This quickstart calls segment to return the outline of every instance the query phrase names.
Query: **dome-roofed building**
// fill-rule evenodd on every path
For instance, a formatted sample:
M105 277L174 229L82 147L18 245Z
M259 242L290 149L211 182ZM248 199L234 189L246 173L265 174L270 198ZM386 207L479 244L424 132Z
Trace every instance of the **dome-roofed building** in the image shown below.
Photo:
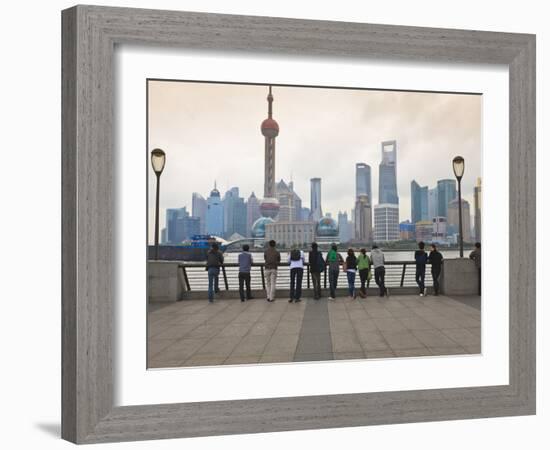
M332 217L324 216L318 222L316 228L316 236L319 237L332 237L330 238L338 237L339 233L339 228L337 223Z
M252 226L251 232L253 238L265 238L265 234L266 230L265 231L266 224L272 223L276 222L270 217L265 217L265 216L257 219Z

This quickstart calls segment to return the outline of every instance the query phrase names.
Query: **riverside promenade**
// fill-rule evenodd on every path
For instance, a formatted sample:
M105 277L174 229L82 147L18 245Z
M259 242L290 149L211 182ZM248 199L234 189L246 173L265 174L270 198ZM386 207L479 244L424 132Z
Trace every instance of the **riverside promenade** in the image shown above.
M481 350L480 324L481 323L480 296L439 296L398 295L388 298L373 296L353 300L345 297L334 300L303 298L300 303L289 303L283 296L271 304L260 298L244 302L234 299L221 299L210 305L205 299L150 305L148 315L148 368L156 368L338 360L355 359L479 354Z

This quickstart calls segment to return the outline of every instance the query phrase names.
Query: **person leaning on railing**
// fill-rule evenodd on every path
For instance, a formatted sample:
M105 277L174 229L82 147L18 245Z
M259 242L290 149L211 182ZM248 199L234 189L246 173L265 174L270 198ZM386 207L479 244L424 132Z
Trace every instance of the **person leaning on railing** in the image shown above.
M239 272L238 276L239 284L239 291L241 302L252 299L251 290L251 268L253 263L253 259L252 255L249 251L249 245L245 243L242 247L242 252L238 256ZM245 284L246 286L246 298L245 295Z
M374 270L376 284L379 286L379 296L382 297L385 295L389 297L389 292L385 285L385 258L383 253L381 249L379 249L377 245L373 245L371 253L371 259Z
M279 265L281 261L281 257L280 253L276 248L276 243L274 240L270 240L267 248L264 253L265 280L267 301L271 302L275 301L276 291L277 270Z
M476 242L474 250L470 253L469 258L473 260L478 271L478 295L481 295L481 246L480 242Z
M329 300L334 300L336 296L336 291L340 267L343 262L342 256L338 253L336 244L332 244L330 250L327 255L327 261L329 268L329 275L330 295Z
M303 274L304 268L304 253L297 246L293 246L288 258L288 262L290 267L290 296L289 303L293 302L297 303L301 301L302 285Z
M311 245L312 250L309 252L308 259L313 286L314 294L314 300L319 300L321 297L321 274L325 269L325 262L322 254L318 249L318 245L315 241Z
M359 272L361 286L359 291L359 295L363 298L365 298L367 293L365 284L366 285L367 281L372 277L370 269L371 262L369 257L366 252L366 248L361 248L358 256L357 257L357 268Z
M208 301L213 304L214 300L214 293L219 293L219 276L220 268L223 263L224 259L223 254L219 251L219 247L217 243L213 243L212 246L207 255L206 269L208 273Z
M441 270L443 262L443 256L437 249L436 244L432 243L431 245L431 249L430 253L428 257L428 261L431 265L431 272L433 280L434 293L435 297L439 295L440 288L439 279L441 274Z

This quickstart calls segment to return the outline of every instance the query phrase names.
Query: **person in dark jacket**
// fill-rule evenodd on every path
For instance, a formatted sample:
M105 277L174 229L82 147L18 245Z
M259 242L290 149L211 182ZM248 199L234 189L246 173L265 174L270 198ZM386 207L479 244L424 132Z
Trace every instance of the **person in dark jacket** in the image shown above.
M434 291L434 295L438 297L440 288L439 280L441 273L443 258L442 254L437 250L436 244L431 244L431 249L430 253L428 257L428 261L431 265L431 272L433 281Z
M325 269L325 262L323 258L322 254L318 249L318 245L315 241L311 245L312 250L309 252L308 259L311 276L313 285L314 295L314 299L317 300L321 298L321 274Z
M416 250L414 255L415 259L416 267L415 279L420 291L419 293L420 297L425 295L425 277L426 265L428 261L428 254L424 251L425 245L422 241L418 243L418 250Z
M208 301L212 304L214 301L214 293L219 293L219 272L224 260L223 254L221 252L217 243L213 243L211 249L207 255L207 261L206 268L208 272Z
M348 256L346 257L345 264L346 271L348 283L348 290L350 298L356 299L355 286L355 281L357 269L357 259L355 255L354 250L350 248L348 251Z
M340 266L343 262L343 258L338 252L336 244L332 244L330 250L327 255L327 261L329 268L329 279L330 293L329 300L334 300L336 297L336 292Z
M246 284L246 300L249 300L253 298L251 294L251 269L253 261L252 255L249 251L249 244L244 244L242 248L243 252L238 255L239 271L238 277L239 281L239 291L241 302L245 302L245 293L244 288Z
M478 295L481 295L481 246L480 242L476 242L474 250L470 253L469 258L473 260L478 271Z

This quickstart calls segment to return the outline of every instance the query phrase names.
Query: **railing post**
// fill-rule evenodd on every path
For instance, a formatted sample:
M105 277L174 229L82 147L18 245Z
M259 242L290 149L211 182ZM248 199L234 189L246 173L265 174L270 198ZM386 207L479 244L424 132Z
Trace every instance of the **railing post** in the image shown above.
M310 266L308 262L307 267L306 275L307 277L307 289L310 289Z
M229 290L228 282L226 273L225 266L223 265L221 266L222 270L222 271L224 282L225 287L226 291Z
M261 272L261 276L262 286L264 291L266 290L265 277L264 269L264 265L262 265L260 266Z
M186 287L187 291L191 291L190 283L185 265L181 265L179 266L182 270Z
M405 263L403 263L403 268L401 277L400 286L401 287L403 287L404 283L404 281L406 269L407 264Z

